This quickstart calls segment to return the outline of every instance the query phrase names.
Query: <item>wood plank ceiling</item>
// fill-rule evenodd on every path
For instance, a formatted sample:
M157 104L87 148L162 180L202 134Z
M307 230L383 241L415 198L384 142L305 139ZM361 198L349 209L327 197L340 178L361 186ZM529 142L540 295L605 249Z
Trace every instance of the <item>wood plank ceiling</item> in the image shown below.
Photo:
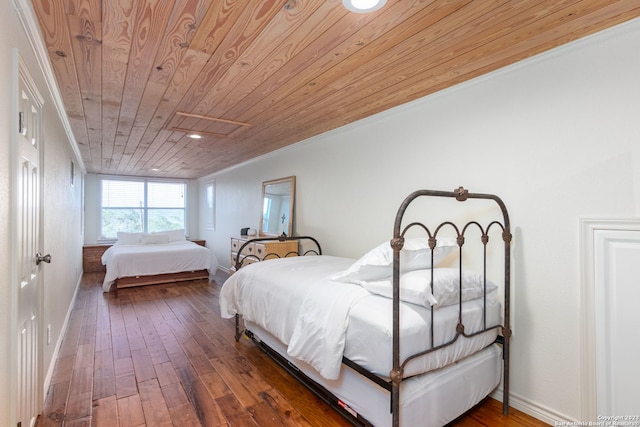
M640 16L640 4L637 0L615 1L587 0L478 0L474 1L388 0L384 8L371 14L357 14L347 11L339 0L31 0L86 170L97 173L161 177L197 178L435 92L633 18ZM201 133L203 139L195 140L186 135L193 130Z

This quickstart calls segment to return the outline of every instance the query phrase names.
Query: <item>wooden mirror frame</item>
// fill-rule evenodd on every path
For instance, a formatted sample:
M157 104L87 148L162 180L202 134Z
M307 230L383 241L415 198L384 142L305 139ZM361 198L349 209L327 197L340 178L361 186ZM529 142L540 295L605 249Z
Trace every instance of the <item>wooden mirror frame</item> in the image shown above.
M292 235L293 229L295 194L295 176L292 176L283 178L262 182L262 193L259 225L259 234L267 236L280 236L283 232L288 236ZM267 206L275 212L266 212ZM274 206L273 201L279 202ZM288 196L288 206L286 205ZM279 220L275 220L276 216Z

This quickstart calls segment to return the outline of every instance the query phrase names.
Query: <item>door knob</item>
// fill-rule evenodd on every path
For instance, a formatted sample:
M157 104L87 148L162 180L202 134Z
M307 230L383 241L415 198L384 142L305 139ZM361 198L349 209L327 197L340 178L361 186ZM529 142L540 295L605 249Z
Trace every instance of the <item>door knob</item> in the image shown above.
M44 255L43 256L40 252L36 253L36 265L38 265L42 262L51 263L51 256L50 254Z

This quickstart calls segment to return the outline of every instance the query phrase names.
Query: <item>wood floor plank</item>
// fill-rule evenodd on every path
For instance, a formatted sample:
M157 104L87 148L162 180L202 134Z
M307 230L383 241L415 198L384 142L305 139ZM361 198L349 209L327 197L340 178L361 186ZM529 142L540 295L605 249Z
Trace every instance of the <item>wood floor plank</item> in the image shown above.
M179 383L178 377L174 367L172 363L168 361L160 364L154 365L154 367L160 386L163 387L170 384L174 384Z
M124 375L116 377L115 384L115 389L116 395L118 399L138 394L138 387L134 373L129 375Z
M73 419L64 422L64 426L67 427L90 427L91 425L91 417L89 416L85 416L85 417Z
M165 400L166 404L169 409L178 407L189 403L187 396L181 384L179 383L174 383L161 386L161 390Z
M86 392L71 392L67 401L67 405L65 411L64 423L67 425L71 422L79 422L87 418L90 422L92 411L92 391Z
M138 387L141 401L146 422L149 425L162 427L165 426L172 426L173 424L168 408L165 401L160 386L155 378L142 382L138 382Z
M80 308L74 308L71 313L63 342L58 353L59 357L70 356L74 356L77 349L79 337L83 319L84 319L84 310Z
M115 333L112 337L112 347L114 354L114 358L117 359L130 358L131 352L128 339L126 335L115 335Z
M262 427L280 427L286 424L283 421L275 411L264 402L261 402L255 405L254 405L248 409L253 419L256 424Z
M114 358L114 368L116 377L126 375L134 375L133 361L131 357L119 358Z
M245 408L258 404L260 401L252 386L246 383L246 378L243 377L237 368L238 364L234 360L220 359L216 359L212 361L217 371L231 390L233 394L241 404Z
M310 427L311 425L301 414L292 407L288 400L284 399L280 393L273 391L266 391L259 394L265 406L269 408L270 412L276 414L282 426L283 425L294 427L299 426Z
M132 351L132 357L136 379L138 383L146 381L152 379L156 379L156 374L151 357L147 348L143 348Z
M345 427L351 424L299 383L249 340L234 341L234 321L220 318L218 298L220 286L227 276L219 271L213 284L204 280L164 285L122 289L106 294L102 292L102 275L94 274L84 275L53 373L43 412L36 423L38 427L61 426L133 427L178 426L252 427L279 426ZM513 409L509 416L502 416L500 402L489 398L450 425L457 426L541 427L545 424Z
M59 356L56 362L51 379L51 383L55 384L61 381L68 381L72 374L75 361L75 351L73 355L63 356Z
M46 398L43 414L39 418L38 425L44 427L61 425L64 420L65 416L70 381L69 379L71 374L70 373L66 381L59 381L50 385Z
M96 400L115 395L115 371L112 350L109 348L95 352L95 363L93 376L94 380L93 389L93 399Z
M127 397L117 399L118 417L118 421L119 427L137 427L146 425L144 414L139 394L135 394Z
M170 415L174 426L195 427L201 427L202 425L195 412L193 408L188 402L184 404L176 407L169 408Z
M206 388L198 376L195 370L190 367L177 368L177 372L189 401L190 401L198 418L203 425L214 426L223 425L225 422L221 409L211 397Z
M218 373L214 371L201 376L201 380L202 380L210 395L215 399L231 393L230 389L222 378Z
M251 414L240 402L234 394L228 394L215 399L216 402L221 409L226 419L230 421L231 425L235 425L235 421L244 420L242 423L248 425L256 425Z
M92 424L98 427L106 427L114 425L114 420L118 419L117 402L114 395L105 398L94 400L92 415Z

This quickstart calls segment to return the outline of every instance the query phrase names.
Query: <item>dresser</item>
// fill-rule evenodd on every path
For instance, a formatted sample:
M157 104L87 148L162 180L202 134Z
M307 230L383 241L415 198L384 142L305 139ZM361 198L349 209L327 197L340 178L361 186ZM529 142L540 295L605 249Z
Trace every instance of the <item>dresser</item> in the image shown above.
M231 268L229 272L232 274L236 271L235 263L238 252L245 243L249 242L242 250L240 257L240 261L243 265L268 259L298 256L299 252L297 240L277 241L252 242L253 239L257 239L257 236L236 236L231 238L230 249Z

